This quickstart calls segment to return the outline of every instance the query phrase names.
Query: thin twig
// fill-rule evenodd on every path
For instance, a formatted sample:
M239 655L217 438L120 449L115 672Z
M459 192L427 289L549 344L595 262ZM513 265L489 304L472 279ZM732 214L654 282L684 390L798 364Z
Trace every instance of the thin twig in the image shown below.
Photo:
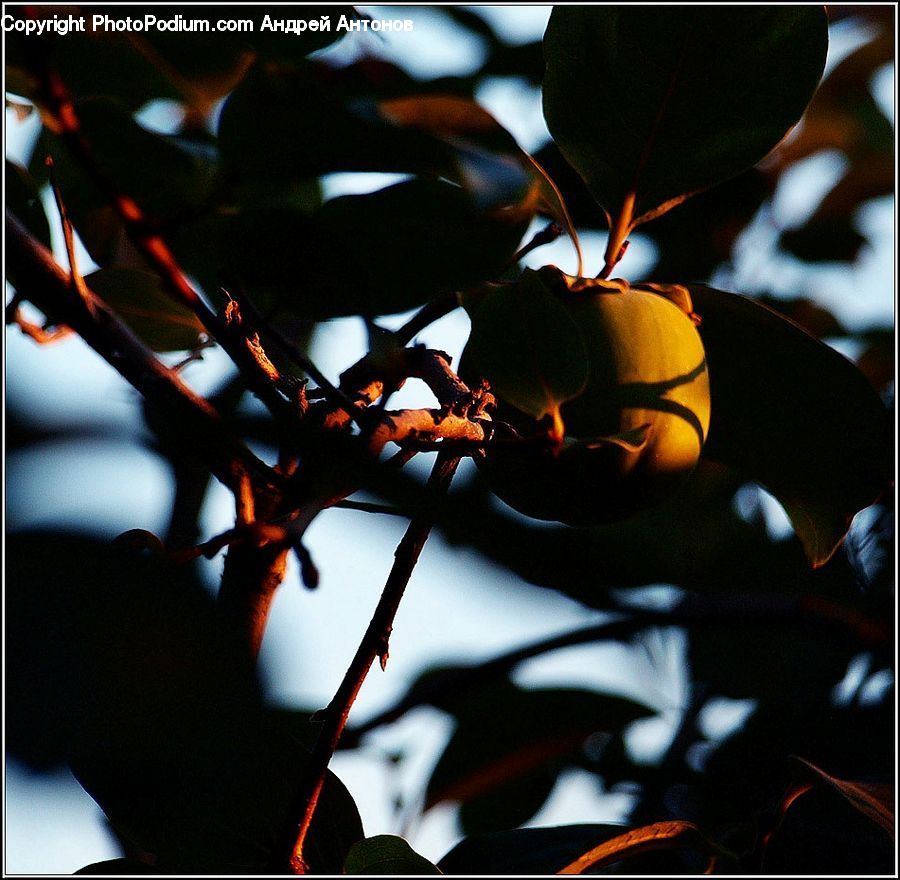
M527 243L512 257L507 268L514 266L526 256L534 250L556 240L562 235L564 230L556 222L551 222L547 226L535 233L531 240Z
M290 422L297 415L280 394L272 371L262 368L269 363L257 342L245 334L234 331L241 325L239 321L228 322L215 313L188 281L168 245L155 229L138 204L111 179L97 160L85 136L69 90L57 73L48 67L39 47L35 46L30 49L32 68L40 80L47 110L54 118L61 137L76 160L114 208L134 245L159 276L164 288L175 301L191 310L199 319L208 333L219 343L249 380L253 391L259 395L276 417L281 417ZM77 284L77 272L72 272Z
M332 384L311 360L276 327L270 322L264 321L255 306L239 287L235 287L233 293L238 300L242 311L256 330L262 328L262 332L273 341L280 350L316 382L321 392L355 418L359 412L357 407L344 391Z
M460 307L459 292L452 291L441 295L426 304L407 321L404 325L394 332L394 338L400 345L407 345L420 331ZM531 240L510 259L509 267L513 266L521 259L533 250L557 239L564 231L555 223L551 223L536 234Z
M71 328L64 325L60 326L52 326L48 325L42 326L29 321L23 316L20 309L15 309L11 316L7 318L7 324L15 324L27 336L40 345L46 345L63 340L72 333Z
M352 510L369 513L389 515L410 518L410 513L401 509L382 504L367 502L362 502L345 499L330 506L337 508Z
M426 304L401 327L393 334L399 345L406 345L423 329L458 308L460 304L458 295L455 291L441 295Z
M82 298L89 309L90 307L90 298L87 294L84 280L78 268L78 263L75 248L74 230L59 185L52 157L47 155L45 162L48 169L51 187L53 193L63 232L64 242L73 288Z
M73 292L72 277L57 264L49 250L30 235L15 215L6 211L6 245L7 265L15 271L18 293L54 320L69 326L109 363L153 405L168 414L168 422L174 426L183 426L190 435L193 452L203 456L218 479L230 488L236 488L243 473L249 473L269 484L277 476L239 440L225 430L218 412L183 382L176 372L165 366L103 302L87 288L88 303Z
M387 658L388 642L397 610L416 563L432 528L433 517L426 513L421 513L412 520L395 552L395 561L376 609L351 664L329 706L321 713L322 725L291 814L293 818L281 846L277 848L275 870L283 870L286 864L294 874L303 874L308 871L304 855L304 846L326 776L328 766L342 735L352 706L375 659L380 657L383 668ZM434 498L441 497L447 490L459 463L460 458L439 455L428 482L427 491Z

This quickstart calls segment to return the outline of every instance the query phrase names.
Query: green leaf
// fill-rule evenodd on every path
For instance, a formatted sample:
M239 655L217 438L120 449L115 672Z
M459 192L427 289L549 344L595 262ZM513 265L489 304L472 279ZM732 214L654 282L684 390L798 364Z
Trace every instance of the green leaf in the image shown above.
M272 209L243 212L232 224L226 250L230 270L259 293L271 293L284 310L313 319L356 314L373 316L409 310L443 292L463 289L500 274L515 252L534 210L532 205L515 205L505 209L479 211L463 188L438 180L414 179L365 195L344 196L329 201L311 217L298 210Z
M695 310L702 320L699 328L706 352L711 386L711 425L703 454L732 467L769 490L784 506L813 567L825 564L840 544L855 513L878 500L893 478L893 456L890 420L882 402L856 366L787 319L748 298L700 286L689 287Z
M25 168L14 162L6 159L5 174L6 205L35 237L49 248L51 244L49 223L43 208L37 184Z
M408 876L442 874L442 872L431 862L414 851L406 840L401 837L386 834L364 839L354 844L346 858L343 873L350 875L370 874L385 875L403 875Z
M469 836L462 840L439 861L438 866L445 874L486 876L503 874L542 875L555 874L583 853L627 830L627 826L578 824L545 828L531 828Z
M538 419L546 415L555 416L561 404L577 396L586 386L589 370L588 354L581 332L567 309L534 271L526 270L518 284L503 286L491 291L476 305L468 305L472 321L472 329L466 350L473 372L488 378L497 394L522 411Z
M159 277L149 272L130 269L110 268L97 271L85 277L88 286L118 313L140 338L154 350L161 352L190 349L197 345L199 336L204 330L203 325L191 310L175 301L167 294Z
M545 34L544 112L551 134L624 237L634 226L660 215L690 195L734 176L762 159L800 118L822 74L827 47L827 19L823 7L555 6Z

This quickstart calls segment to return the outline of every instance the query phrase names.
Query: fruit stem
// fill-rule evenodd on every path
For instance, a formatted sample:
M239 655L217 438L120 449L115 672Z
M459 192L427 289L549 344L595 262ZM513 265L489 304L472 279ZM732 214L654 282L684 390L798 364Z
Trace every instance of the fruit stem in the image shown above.
M635 201L635 191L627 193L618 214L610 227L610 231L604 256L605 262L604 267L596 278L607 279L616 265L620 262L628 247L627 237L633 228L633 220Z

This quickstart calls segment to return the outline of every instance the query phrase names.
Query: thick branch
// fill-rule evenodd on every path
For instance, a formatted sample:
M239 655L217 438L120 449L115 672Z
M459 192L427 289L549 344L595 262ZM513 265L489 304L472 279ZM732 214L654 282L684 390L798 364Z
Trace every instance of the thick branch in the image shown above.
M276 871L289 864L292 873L305 874L304 845L324 782L328 765L338 745L352 706L376 657L381 658L382 668L387 661L389 639L397 609L432 526L432 517L422 512L413 519L395 552L395 561L378 604L358 649L332 701L322 714L322 726L307 768L304 780L291 813L292 819L281 848L276 851ZM438 498L446 492L459 463L459 458L439 455L428 483L428 492L432 499Z
M242 543L236 543L230 547L225 562L218 598L219 607L227 623L232 626L240 644L244 645L252 658L257 658L262 643L273 598L278 587L284 579L289 549L278 543L273 543L260 547Z
M379 453L389 441L402 445L407 441L422 442L437 440L441 443L456 441L470 441L475 444L485 441L485 426L467 416L441 410L417 409L387 411L380 422L370 434L370 448L373 453Z

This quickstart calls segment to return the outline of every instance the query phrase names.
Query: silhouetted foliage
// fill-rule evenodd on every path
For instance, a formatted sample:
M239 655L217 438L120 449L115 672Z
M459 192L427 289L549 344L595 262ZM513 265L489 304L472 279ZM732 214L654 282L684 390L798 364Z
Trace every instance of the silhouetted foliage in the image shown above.
M831 20L862 19L865 38L823 78L830 22L823 7L556 6L542 41L514 45L475 8L436 7L430 12L483 46L484 60L472 74L423 81L371 51L341 65L327 48L379 23L350 7L178 7L185 19L251 19L252 31L187 33L91 27L94 13L122 21L171 14L156 7L14 7L7 45L7 113L40 114L40 129L25 165L6 160L8 325L42 343L57 330L74 330L143 395L144 431L124 439L156 450L175 482L166 534L129 530L111 543L86 529L26 528L27 474L10 461L7 549L7 751L39 774L67 765L108 816L124 855L77 873L686 874L888 873L893 867L893 327L847 327L805 286L725 292L749 230L770 218L788 170L827 150L840 150L846 169L806 220L773 232L771 254L801 267L858 263L868 247L858 208L893 192L893 130L870 91L871 76L893 59L893 12L883 7L836 7ZM424 671L390 711L343 729L357 691L375 658L386 664L394 612L430 529L510 576L613 614L608 621L474 664L465 660ZM269 707L255 662L272 598L290 561L310 588L319 583L305 528L323 509L350 504L372 513L397 512L411 521L370 627L330 707ZM432 763L418 811L456 803L462 840L435 865L398 837L363 828L353 796L327 768L335 750L363 748L366 734L427 705L451 718L454 731ZM688 689L670 745L655 762L640 761L628 744L629 729L661 712L652 690L639 697L572 687L524 688L513 675L524 661L570 645L619 643L639 652L659 627L686 634ZM601 791L633 794L626 823L527 827L573 768L593 774ZM541 89L551 139L530 154L472 97L498 76ZM89 422L47 428L24 391L6 411L6 453L49 455L55 444L90 444L99 438ZM352 315L366 321L370 351L331 384L310 358L310 341L324 321ZM581 265L577 276L521 262L544 243L577 232L607 231L605 265ZM412 344L420 330L461 306L473 325L459 373L444 352ZM174 363L219 345L234 363L215 391L201 397ZM372 193L325 198L321 177L338 171L404 174ZM702 715L719 698L750 701L748 719L721 742L704 734ZM610 278L637 227L657 249L649 281ZM214 477L235 496L234 528L205 535L201 515ZM423 380L437 401L431 408L389 410L391 395L409 379ZM794 531L782 539L766 524L762 488L782 504ZM140 111L159 98L171 102L173 130L154 130ZM197 560L225 550L221 584L207 584ZM70 259L49 253L55 196ZM56 33L46 23L71 13L89 22L86 32ZM438 452L427 484L403 464ZM661 608L635 588L668 584L671 603ZM461 457L476 461L467 481L447 491ZM406 324L390 333L375 321L409 311ZM80 274L73 234L97 266ZM860 353L854 364L828 343L837 341ZM408 10L390 7L400 30Z

